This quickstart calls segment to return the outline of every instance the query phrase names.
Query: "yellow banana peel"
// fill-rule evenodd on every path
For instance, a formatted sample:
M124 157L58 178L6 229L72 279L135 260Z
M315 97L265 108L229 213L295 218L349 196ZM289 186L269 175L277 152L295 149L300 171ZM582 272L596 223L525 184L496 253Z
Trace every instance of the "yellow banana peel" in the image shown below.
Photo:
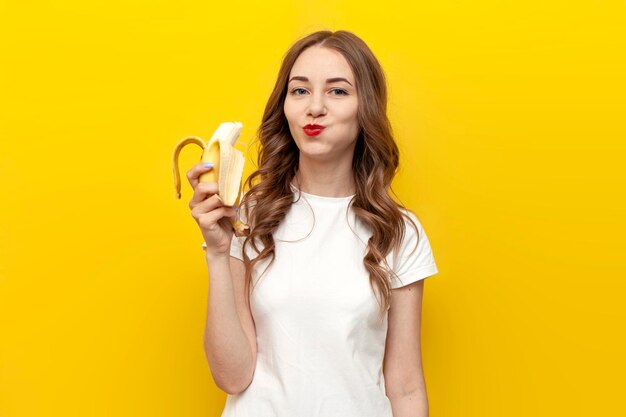
M242 152L234 147L242 129L242 122L223 122L218 127L208 143L196 136L189 136L182 139L174 146L173 157L173 170L176 193L176 198L181 199L181 186L178 162L180 152L187 144L195 144L204 150L200 162L212 162L214 165L212 169L200 175L199 182L214 182L218 184L218 195L224 205L231 206L238 205L242 199L243 193L241 188L244 163L245 159ZM236 220L230 220L236 236L247 236L250 227L241 220L239 208L237 208Z

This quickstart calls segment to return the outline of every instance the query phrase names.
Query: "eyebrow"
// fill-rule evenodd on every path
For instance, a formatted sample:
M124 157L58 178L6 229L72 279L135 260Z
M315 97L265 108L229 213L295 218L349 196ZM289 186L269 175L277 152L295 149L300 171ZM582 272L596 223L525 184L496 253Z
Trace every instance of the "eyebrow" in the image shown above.
M336 77L334 78L330 78L326 80L326 83L332 83L336 82L343 81L347 83L352 86L352 85L347 79L340 77ZM306 77L302 76L295 76L290 79L288 83L292 81L297 80L308 82L310 80Z

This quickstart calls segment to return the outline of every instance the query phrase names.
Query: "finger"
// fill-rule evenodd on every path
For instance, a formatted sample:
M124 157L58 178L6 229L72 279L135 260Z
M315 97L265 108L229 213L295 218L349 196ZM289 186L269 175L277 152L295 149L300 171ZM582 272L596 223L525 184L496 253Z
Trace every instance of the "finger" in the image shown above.
M199 162L201 163L196 164L188 171L186 175L193 189L195 189L199 181L198 179L200 175L212 169L214 164L209 162L210 166L205 168L204 162Z
M191 213L194 218L199 218L200 215L210 212L218 208L223 207L227 207L229 206L224 206L218 195L215 194L203 201L196 203L191 209Z
M199 225L204 229L210 231L215 231L217 227L221 227L218 223L221 218L228 217L231 213L233 207L223 206L221 207L206 213L200 214L197 220Z
M193 209L196 205L218 193L218 184L213 182L214 183L207 183L201 182L195 187L193 196L189 203L189 207ZM221 201L218 195L217 200Z

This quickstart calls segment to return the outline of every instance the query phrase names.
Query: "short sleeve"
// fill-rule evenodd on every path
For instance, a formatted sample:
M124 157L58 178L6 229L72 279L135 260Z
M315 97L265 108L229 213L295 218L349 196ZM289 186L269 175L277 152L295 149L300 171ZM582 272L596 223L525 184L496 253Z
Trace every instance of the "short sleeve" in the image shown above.
M436 265L430 244L427 236L420 222L414 214L409 211L405 211L408 215L415 223L419 233L417 234L412 224L405 217L405 234L402 242L397 254L392 253L390 257L391 262L390 265L396 276L392 274L391 285L393 290L410 284L438 273L438 269Z

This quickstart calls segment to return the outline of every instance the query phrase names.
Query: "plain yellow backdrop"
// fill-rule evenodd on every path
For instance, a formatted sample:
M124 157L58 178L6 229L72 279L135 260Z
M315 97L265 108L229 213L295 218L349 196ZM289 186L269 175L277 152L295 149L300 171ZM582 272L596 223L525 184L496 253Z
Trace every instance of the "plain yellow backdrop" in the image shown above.
M369 44L385 68L389 85L389 114L401 152L401 168L393 187L404 203L418 214L428 234L440 272L425 284L422 345L431 416L610 416L626 414L621 396L624 390L625 257L624 180L626 125L626 3L622 1L449 1L416 2L310 1L220 2L198 1L49 1L19 2L0 0L0 416L220 416L226 395L215 386L203 353L202 340L209 284L199 231L186 206L192 191L183 175L182 200L175 199L170 155L175 142L191 134L207 139L221 121L238 120L245 124L241 139L249 144L259 123L284 51L298 38L318 29L352 30ZM200 158L199 148L185 148L180 161L183 173ZM250 152L245 174L251 173L256 155Z

